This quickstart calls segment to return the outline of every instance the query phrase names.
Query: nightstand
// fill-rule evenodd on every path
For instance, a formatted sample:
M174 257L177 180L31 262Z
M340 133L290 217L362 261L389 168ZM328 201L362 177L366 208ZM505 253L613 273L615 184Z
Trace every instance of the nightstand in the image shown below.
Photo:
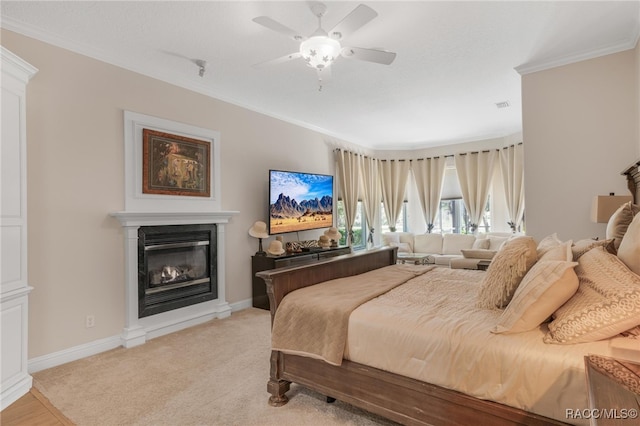
M591 425L605 426L614 425L627 425L638 424L638 413L640 409L640 363L596 355L589 355L584 357L589 400L589 416Z

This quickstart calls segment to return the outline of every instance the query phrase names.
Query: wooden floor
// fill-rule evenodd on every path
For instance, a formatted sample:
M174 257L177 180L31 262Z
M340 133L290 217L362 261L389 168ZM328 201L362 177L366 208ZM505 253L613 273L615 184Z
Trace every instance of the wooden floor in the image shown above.
M12 404L0 413L0 424L3 426L73 426L74 424L70 421L47 400L36 388L32 388L31 391Z

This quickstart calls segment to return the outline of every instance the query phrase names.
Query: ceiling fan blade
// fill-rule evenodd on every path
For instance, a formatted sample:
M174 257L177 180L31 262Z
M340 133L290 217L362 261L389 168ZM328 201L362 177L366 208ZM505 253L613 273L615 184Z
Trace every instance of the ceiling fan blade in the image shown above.
M336 39L343 39L357 30L379 15L373 9L363 4L361 4L344 18L333 28L328 32L329 36Z
M371 49L356 47L344 47L341 52L342 56L349 59L355 59L388 65L392 63L396 57L396 53L377 49Z
M301 56L300 52L295 52L290 54L277 58L266 61L259 63L253 65L254 68L260 68L290 61L301 57Z
M253 19L253 21L267 28L282 34L296 41L301 41L307 38L297 33L290 28L266 16L260 16Z

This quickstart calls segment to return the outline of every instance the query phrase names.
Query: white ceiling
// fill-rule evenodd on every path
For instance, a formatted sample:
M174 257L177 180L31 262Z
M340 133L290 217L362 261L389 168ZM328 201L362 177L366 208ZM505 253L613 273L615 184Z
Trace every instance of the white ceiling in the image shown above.
M373 149L415 149L505 136L522 132L520 74L634 48L640 32L640 1L526 1L449 1L365 1L379 16L342 41L343 45L384 49L398 53L395 61L389 66L341 58L332 66L332 79L319 91L315 73L300 60L255 69L254 64L298 51L298 43L251 21L254 17L265 15L307 36L318 27L307 1L253 1L75 2L1 1L2 27L144 74L328 134L333 137ZM329 30L362 1L329 1L322 28ZM206 75L199 77L195 58L208 61ZM496 102L509 101L510 108L497 109Z

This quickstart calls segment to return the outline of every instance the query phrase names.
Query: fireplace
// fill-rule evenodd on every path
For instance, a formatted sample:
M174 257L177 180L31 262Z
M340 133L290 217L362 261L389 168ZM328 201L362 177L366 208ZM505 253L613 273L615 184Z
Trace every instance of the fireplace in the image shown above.
M217 298L217 224L196 224L194 225L144 226L138 228L138 317L140 318L203 302Z

